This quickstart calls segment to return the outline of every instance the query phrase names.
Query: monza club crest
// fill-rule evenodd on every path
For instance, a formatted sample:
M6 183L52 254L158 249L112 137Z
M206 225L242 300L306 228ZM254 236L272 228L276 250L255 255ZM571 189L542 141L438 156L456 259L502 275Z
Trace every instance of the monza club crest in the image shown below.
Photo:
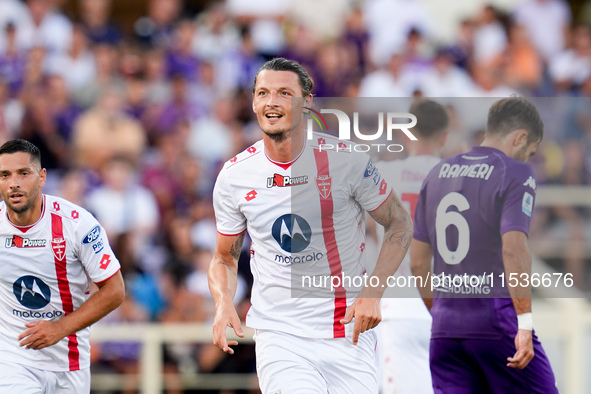
M325 199L328 199L331 193L331 176L327 175L320 175L316 178L316 185L318 190L321 197Z
M54 238L51 243L52 251L55 257L58 261L64 261L66 254L66 243L65 239L60 237L61 238Z

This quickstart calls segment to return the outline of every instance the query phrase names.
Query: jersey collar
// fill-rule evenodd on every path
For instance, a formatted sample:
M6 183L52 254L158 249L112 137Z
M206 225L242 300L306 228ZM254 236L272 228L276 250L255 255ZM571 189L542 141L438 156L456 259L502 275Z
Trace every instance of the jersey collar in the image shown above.
M304 138L304 144L300 152L297 157L296 157L292 160L288 162L278 162L273 160L267 155L266 150L267 149L264 149L265 157L272 163L280 167L285 170L286 170L296 161L300 158L306 148L307 142L306 138L305 140Z
M43 203L42 214L41 214L39 219L34 224L27 226L18 226L11 222L8 216L8 209L6 212L6 216L8 223L10 223L13 227L17 229L23 233L25 233L30 229L39 223L43 218L45 213L46 207L46 197L47 196L43 195Z

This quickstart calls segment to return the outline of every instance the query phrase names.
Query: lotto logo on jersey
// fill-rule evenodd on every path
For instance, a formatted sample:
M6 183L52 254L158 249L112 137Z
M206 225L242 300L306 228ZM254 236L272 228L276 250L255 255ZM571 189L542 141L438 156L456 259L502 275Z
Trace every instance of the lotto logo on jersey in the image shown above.
M280 187L295 186L309 183L308 182L308 176L301 176L295 177L285 176L278 174L274 174L274 177L267 177L267 188L271 188L275 186Z
M15 235L11 238L6 239L5 247L8 248L14 247L19 248L32 248L45 247L48 241L44 239L36 239L38 240L25 238Z
M39 309L44 307L51 301L51 292L49 286L42 280L34 276L28 275L18 278L13 284L13 293L20 304L29 309Z

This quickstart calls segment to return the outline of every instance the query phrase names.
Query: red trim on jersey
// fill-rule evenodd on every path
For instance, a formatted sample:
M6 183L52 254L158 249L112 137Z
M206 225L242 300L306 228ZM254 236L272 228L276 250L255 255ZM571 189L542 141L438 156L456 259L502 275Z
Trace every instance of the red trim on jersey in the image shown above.
M103 280L98 282L94 282L95 284L99 284L103 283L107 281L113 277L119 272L121 268L117 269L117 271L107 278Z
M260 151L255 151L257 152L252 153L245 157L240 160L235 160L237 161L232 162L233 158L229 160L230 164L229 163L228 168L233 166L246 160L259 154L260 154ZM234 157L237 158L237 156Z
M34 224L27 226L18 226L11 222L8 216L8 207L6 215L9 223L14 227L23 233L25 233L30 229L40 222L44 216L45 212L46 204L46 197L47 196L43 195L43 199L42 210L40 217Z
M381 204L380 202L380 205L374 209L367 212L374 212L380 208L388 199L392 193L392 189L386 198Z
M334 206L331 192L328 197L324 199L319 193L321 212L321 219L324 241L327 251L327 257L329 264L331 275L340 277L342 272L342 266L335 234L333 216ZM335 289L335 305L333 325L333 337L338 338L345 337L345 326L339 321L345 317L347 306L346 291L341 283ZM324 175L330 176L329 169L328 156L327 152L314 149L314 153L317 169L318 176Z
M73 307L72 295L69 286L69 281L67 275L67 262L64 249L64 257L60 261L54 252L54 259L59 291L63 309L66 315L73 312L74 308ZM68 335L68 353L69 367L70 371L80 370L79 359L78 339L76 333ZM51 213L52 239L65 239L63 233L62 216Z
M220 235L227 236L236 236L241 234L245 232L246 231L248 230L246 229L244 229L244 230L238 233L234 234L225 234L219 231L217 231Z
M297 157L292 160L288 162L279 162L272 160L267 154L265 149L265 157L272 163L280 167L285 170L286 170L294 163L299 159L303 152L306 146L306 140L304 140L304 145Z

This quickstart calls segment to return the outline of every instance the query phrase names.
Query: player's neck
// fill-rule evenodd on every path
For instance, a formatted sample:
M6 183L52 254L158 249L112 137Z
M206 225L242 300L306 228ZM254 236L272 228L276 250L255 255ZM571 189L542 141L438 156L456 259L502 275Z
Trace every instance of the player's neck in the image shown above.
M420 156L424 155L439 156L439 152L441 147L435 144L427 143L420 143L416 144L409 144L407 149L408 153L408 156Z
M36 200L30 208L24 212L18 213L13 211L7 207L8 220L16 226L21 227L31 226L36 223L40 219L43 209L43 195L39 194Z
M481 144L479 145L482 147L487 147L494 148L501 151L502 152L506 154L504 155L510 156L510 148L506 141L502 139L485 138Z
M274 140L264 134L263 140L264 140L265 151L268 157L275 162L284 163L290 162L299 156L304 146L304 134L302 130L293 130L288 137L280 141Z

